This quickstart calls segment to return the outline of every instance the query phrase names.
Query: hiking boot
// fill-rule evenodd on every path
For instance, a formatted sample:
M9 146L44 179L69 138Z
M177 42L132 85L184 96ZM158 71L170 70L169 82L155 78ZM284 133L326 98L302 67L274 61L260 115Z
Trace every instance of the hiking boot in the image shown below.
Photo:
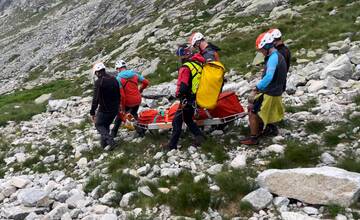
M117 144L116 143L113 139L110 139L108 142L108 146L104 148L106 151L111 151L116 148Z
M279 132L278 133L278 128L273 124L268 124L263 131L261 135L264 136L277 136Z
M200 147L203 142L205 141L205 137L203 135L199 135L195 137L194 144L193 143L194 147Z
M107 145L106 140L101 138L100 141L100 146L104 149Z
M240 141L241 144L250 145L257 145L259 142L257 137L255 136L249 136L251 137L247 137L241 140Z

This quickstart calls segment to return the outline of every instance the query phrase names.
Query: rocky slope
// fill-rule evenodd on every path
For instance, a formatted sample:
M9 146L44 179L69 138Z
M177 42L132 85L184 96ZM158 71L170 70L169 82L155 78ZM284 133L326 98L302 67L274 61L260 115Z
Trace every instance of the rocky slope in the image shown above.
M360 162L356 159L360 152L360 45L356 12L360 6L359 2L337 1L209 1L157 1L151 2L93 1L4 1L0 3L2 34L0 46L2 52L1 93L13 92L0 98L1 118L11 120L0 127L0 217L6 219L250 219L358 219L360 215L358 200L360 185ZM254 56L253 37L271 25L281 26L294 55L294 61L288 77L287 90L284 96L287 112L278 137L264 138L258 147L239 146L239 139L248 132L246 118L238 120L222 130L206 127L208 139L200 149L191 146L191 138L186 133L178 151L162 152L160 145L166 141L169 134L165 131L149 133L143 138L134 138L134 132L123 128L118 136L119 147L110 153L100 149L97 132L87 118L91 97L91 81L86 79L92 62L102 60L111 66L116 58L126 58L134 68L141 70L155 83L164 82L145 91L142 108L169 106L173 100L174 82L165 82L175 78L176 63L171 54L177 43L183 42L192 30L201 30L222 47L221 58L229 69L224 90L236 91L243 105L247 104L246 96L259 77L258 68L251 65ZM23 109L30 111L39 106L26 120L16 118ZM63 87L59 88L49 82L54 80ZM306 26L307 22L311 22L313 30ZM63 77L71 81L58 81ZM15 90L21 85L24 91ZM154 100L148 97L161 97ZM68 91L63 94L64 86Z

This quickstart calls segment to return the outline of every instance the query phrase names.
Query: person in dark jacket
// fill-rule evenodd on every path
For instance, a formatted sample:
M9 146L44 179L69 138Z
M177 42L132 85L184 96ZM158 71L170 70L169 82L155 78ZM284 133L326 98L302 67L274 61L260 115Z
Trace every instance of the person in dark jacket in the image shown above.
M256 39L256 47L265 57L265 68L261 79L254 88L251 95L249 97L249 104L248 111L251 136L240 141L241 144L253 145L258 144L258 136L263 132L263 127L269 124L273 124L282 120L284 116L284 108L282 102L282 94L284 91L284 86L286 82L287 66L284 57L275 49L272 35L269 33L263 33Z
M220 61L218 51L220 51L220 48L211 43L206 41L204 37L204 35L199 32L196 32L192 34L189 39L189 44L190 42L191 46L199 50L200 54L205 58L206 62L215 61Z
M91 118L96 128L101 136L101 146L106 149L106 146L109 145L108 150L113 149L116 145L116 144L113 138L110 134L110 126L117 114L118 114L120 102L120 98L119 85L115 77L111 76L106 73L105 66L103 63L96 63L93 68L94 74L99 78L95 81L94 90L92 104L90 112ZM97 108L98 110L96 114Z
M195 146L200 146L204 140L204 136L196 124L193 120L195 109L195 95L200 78L200 73L202 69L201 65L205 63L205 59L199 54L192 55L190 48L186 45L181 45L177 50L176 54L181 60L182 66L179 68L178 73L176 96L180 101L180 105L172 122L173 129L172 132L172 136L167 146L170 149L177 149L177 144L181 134L184 121L191 132L195 137Z

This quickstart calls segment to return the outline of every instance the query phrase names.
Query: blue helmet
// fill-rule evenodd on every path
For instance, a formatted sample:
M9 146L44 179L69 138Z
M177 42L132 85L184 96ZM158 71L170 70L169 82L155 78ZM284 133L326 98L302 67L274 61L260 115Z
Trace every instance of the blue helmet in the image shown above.
M190 49L189 45L185 44L181 45L180 45L177 50L176 53L176 55L181 57L184 56L188 56L192 55L191 49Z

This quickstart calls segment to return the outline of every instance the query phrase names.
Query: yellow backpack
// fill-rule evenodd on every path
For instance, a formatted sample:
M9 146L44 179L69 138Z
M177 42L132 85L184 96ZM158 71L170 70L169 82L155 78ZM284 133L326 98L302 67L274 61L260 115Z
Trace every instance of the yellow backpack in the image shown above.
M187 62L182 65L189 67L188 68L190 69L191 73L192 86L191 90L193 94L196 94L197 92L201 77L202 71L202 66L195 62Z
M200 81L196 95L196 101L198 105L203 108L210 109L214 109L216 106L219 94L220 94L223 83L224 77L225 68L221 62L215 61L207 62L203 67Z

